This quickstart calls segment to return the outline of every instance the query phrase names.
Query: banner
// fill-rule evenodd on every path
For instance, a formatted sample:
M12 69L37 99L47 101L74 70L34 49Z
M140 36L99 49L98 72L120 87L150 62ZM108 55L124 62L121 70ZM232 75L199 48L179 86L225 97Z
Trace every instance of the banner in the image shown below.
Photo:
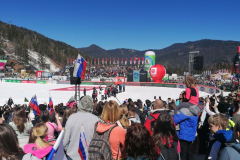
M115 64L115 58L113 58L113 64Z
M75 59L73 59L73 64L75 64Z
M19 83L21 83L21 80L11 80L5 79L5 83L6 82Z
M132 65L132 58L130 58L130 65Z
M67 65L68 63L68 57L67 59Z
M98 66L100 63L100 61L98 57Z
M105 63L107 66L107 58L105 58Z
M126 83L125 82L125 77L115 77L115 85L120 84Z
M126 57L125 64L126 66L127 64L127 59Z
M123 65L123 57L121 60L121 65Z
M36 71L36 76L37 78L41 78L42 76L42 71Z
M136 63L136 57L134 57L134 66Z
M104 58L102 58L102 63L104 66Z
M136 63L140 65L140 57L138 57L138 63Z
M144 65L144 57L142 57L142 65Z
M119 58L117 58L117 65L119 65Z
M0 62L8 63L7 62L7 60L0 60Z
M110 57L109 63L111 66L111 59Z
M26 70L21 70L21 78L24 78L26 74Z
M96 65L96 58L94 58L94 65Z
M4 70L5 68L5 63L4 62L0 62L0 70Z
M133 82L139 82L139 71L138 70L134 70L133 73Z

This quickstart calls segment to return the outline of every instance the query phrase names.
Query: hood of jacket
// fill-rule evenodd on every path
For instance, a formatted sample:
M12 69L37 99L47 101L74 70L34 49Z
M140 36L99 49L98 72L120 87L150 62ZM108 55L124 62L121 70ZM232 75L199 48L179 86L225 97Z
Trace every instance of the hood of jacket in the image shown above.
M240 143L235 143L231 145L234 147L239 153L240 151Z
M53 146L49 146L45 148L41 149L37 148L36 144L32 143L25 145L24 148L24 152L26 153L30 153L40 159L41 159L47 155L52 150Z
M231 140L232 139L233 131L231 130L219 130L214 134L214 138L218 141L223 142L221 143L225 143Z
M105 123L101 123L99 120L96 131L99 133L103 133L108 130L115 125L116 125L116 123L112 124Z
M87 112L92 113L93 111L93 102L91 97L87 95L88 96L84 96L81 100L79 104L78 112Z
M191 106L189 107L189 111L195 116L197 116L201 111L201 109L196 105Z

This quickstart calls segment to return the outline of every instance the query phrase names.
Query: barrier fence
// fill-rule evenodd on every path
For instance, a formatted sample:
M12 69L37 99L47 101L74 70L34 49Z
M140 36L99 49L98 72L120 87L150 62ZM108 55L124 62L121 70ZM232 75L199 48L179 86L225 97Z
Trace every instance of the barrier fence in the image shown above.
M146 86L161 87L178 88L182 88L183 90L185 87L186 89L185 84L173 83L164 83L146 82L125 82L125 85L128 86ZM20 83L28 83L45 84L70 84L70 82L68 81L43 81L35 80L37 81L31 80L20 80L6 79L2 79L2 82ZM220 94L221 92L221 90L215 87L201 85L197 85L198 90L201 91L206 92L210 94ZM94 82L90 81L84 81L83 80L82 85L110 85L115 84L115 82L103 81Z

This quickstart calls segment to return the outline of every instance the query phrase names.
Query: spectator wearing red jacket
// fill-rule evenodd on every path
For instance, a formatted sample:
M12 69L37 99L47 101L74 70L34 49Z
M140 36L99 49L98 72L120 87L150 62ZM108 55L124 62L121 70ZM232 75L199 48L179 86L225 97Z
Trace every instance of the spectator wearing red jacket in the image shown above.
M151 122L157 120L157 119L161 112L165 112L165 110L163 106L163 102L161 100L157 99L156 99L153 104L153 109L150 113L150 114L147 118L144 126L148 129L147 130L151 133L152 136L151 126Z

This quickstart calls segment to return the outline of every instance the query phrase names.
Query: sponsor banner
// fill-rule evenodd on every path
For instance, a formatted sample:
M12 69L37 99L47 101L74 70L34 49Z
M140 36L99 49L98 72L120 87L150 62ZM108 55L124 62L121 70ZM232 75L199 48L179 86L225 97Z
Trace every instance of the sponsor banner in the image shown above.
M177 84L176 88L177 87L178 88L185 89L187 87L183 84Z
M123 84L125 81L125 77L115 77L115 81L114 79L115 83L115 85L119 84Z
M216 89L212 88L213 87L204 86L200 86L198 85L197 87L199 91L206 92L211 94L215 94L216 93Z
M155 86L154 83L140 83L140 86Z
M176 84L162 84L162 87L166 87L175 88L177 87Z
M36 83L36 81L31 81L25 80L21 80L21 83Z
M5 79L5 82L17 83L21 83L21 80L11 80Z
M94 85L94 82L83 82L80 84L85 85Z
M136 82L128 82L127 81L126 86L140 86L140 83Z
M164 86L160 83L153 83L154 86L158 87L162 87Z
M139 75L139 71L138 70L134 70L133 73L133 82L139 82L139 77L140 79Z
M104 82L93 82L93 85L104 85Z
M47 82L45 81L36 81L37 84L47 84Z

